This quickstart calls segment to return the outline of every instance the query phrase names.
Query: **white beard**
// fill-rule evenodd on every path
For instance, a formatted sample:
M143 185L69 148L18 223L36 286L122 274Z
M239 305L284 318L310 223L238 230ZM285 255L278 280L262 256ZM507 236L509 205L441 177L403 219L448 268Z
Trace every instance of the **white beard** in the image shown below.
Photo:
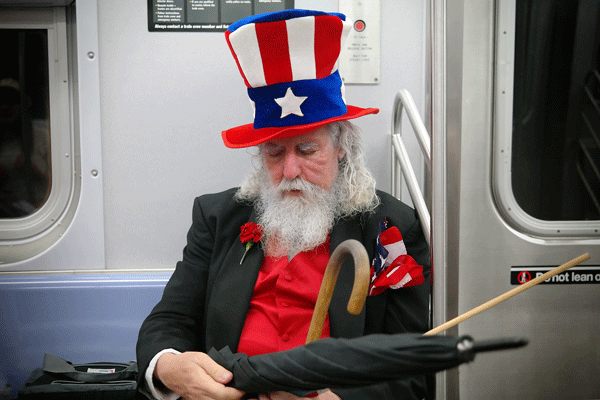
M334 221L337 214L338 200L336 189L339 185L339 179L335 180L329 191L298 178L291 180L283 180L278 186L273 187L266 178L260 192L260 198L257 204L259 217L258 221L262 226L266 241L266 253L271 256L283 256L287 254L289 259L293 258L298 253L312 249L324 243L333 226ZM302 190L301 194L297 195L283 194L290 190Z

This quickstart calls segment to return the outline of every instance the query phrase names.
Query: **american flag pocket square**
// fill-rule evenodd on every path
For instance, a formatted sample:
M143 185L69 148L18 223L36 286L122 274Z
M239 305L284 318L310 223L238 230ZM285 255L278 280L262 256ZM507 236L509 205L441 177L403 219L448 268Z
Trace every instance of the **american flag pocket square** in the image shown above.
M387 220L383 220L379 225L379 231L376 246L375 258L373 260L371 268L371 281L368 295L377 295L389 288L394 289L422 284L424 282L423 269L407 252L400 231L395 226L387 228Z

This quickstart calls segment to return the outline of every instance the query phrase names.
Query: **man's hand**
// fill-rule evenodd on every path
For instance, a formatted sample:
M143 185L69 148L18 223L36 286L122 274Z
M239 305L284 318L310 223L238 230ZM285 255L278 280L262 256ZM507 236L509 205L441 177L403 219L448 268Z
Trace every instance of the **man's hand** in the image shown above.
M259 400L299 400L303 399L312 400L341 400L339 396L329 390L319 394L318 396L309 398L307 397L298 397L290 393L284 392L273 392L265 395L263 394L259 395Z
M201 352L187 352L180 354L166 353L161 356L157 362L154 374L165 386L181 396L186 400L240 400L245 393L237 389L224 386L233 379L233 374L218 364L206 354Z

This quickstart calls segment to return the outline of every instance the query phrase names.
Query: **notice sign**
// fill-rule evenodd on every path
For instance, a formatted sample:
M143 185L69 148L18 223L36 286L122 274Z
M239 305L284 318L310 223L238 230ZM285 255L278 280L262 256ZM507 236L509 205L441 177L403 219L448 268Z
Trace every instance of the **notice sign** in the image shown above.
M587 265L585 266L573 267L542 282L539 284L600 284L600 265ZM518 285L523 284L542 275L556 267L556 266L535 267L519 266L513 266L511 269L511 285Z
M342 47L339 59L340 63L339 71L344 84L380 84L380 63L381 31L380 0L339 0L339 6L340 12L346 15L347 19L352 22L352 28L349 33L348 38Z
M294 0L148 0L148 31L153 32L175 31L179 32L188 31L222 32L226 31L230 24L248 16L262 13L294 8Z

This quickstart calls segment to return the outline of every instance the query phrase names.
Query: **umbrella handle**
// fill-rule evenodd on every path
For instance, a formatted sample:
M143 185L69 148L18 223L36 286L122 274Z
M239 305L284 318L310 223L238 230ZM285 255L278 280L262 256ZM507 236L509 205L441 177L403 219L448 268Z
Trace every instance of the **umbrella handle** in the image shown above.
M367 252L363 245L358 240L350 239L339 244L332 254L327 265L317 299L315 306L308 333L306 343L308 343L318 340L321 336L335 285L339 272L344 261L348 255L352 255L354 262L354 267L355 273L354 282L347 309L349 313L356 315L360 313L363 307L367 294L370 281L370 266Z

